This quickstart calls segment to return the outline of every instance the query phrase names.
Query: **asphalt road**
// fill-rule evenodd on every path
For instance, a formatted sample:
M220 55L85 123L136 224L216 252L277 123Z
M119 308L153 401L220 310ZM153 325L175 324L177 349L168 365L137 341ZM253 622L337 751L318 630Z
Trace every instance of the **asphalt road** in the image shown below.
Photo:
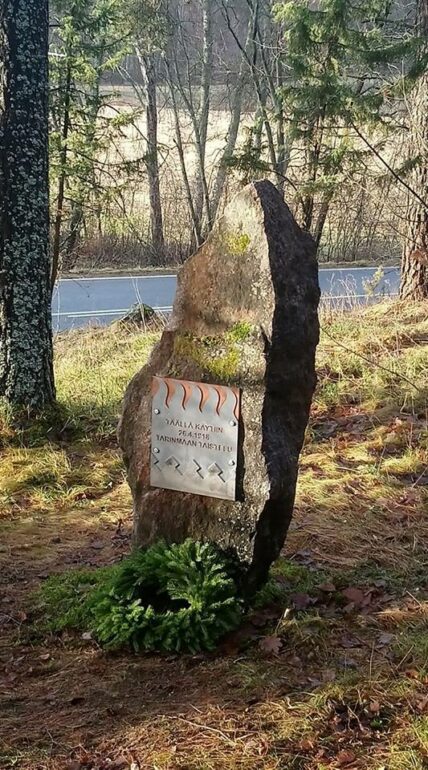
M145 303L166 314L171 310L176 286L176 275L146 275L148 276L76 278L61 279L58 283L53 296L53 327L55 332L90 325L105 325L121 317L136 303ZM382 297L397 294L399 285L399 267L385 268L382 279L377 282L372 296L370 282L374 280L377 268L356 268L320 269L320 282L323 301L336 305L347 306L356 302L372 302Z

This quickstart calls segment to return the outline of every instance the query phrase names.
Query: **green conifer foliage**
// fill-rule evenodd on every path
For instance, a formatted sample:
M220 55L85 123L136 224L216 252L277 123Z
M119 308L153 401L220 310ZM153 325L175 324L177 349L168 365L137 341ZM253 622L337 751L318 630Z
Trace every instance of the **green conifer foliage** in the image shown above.
M311 232L319 244L331 201L343 182L349 180L355 171L364 169L368 149L360 140L356 127L368 132L375 126L385 128L393 121L393 113L389 105L395 94L397 75L392 76L389 66L403 63L415 45L414 37L405 17L398 17L391 0L357 0L351 3L346 0L294 0L277 6L277 19L284 29L284 60L287 71L287 81L284 86L284 106L289 115L290 133L304 169L304 179L299 188L299 208L303 227Z
M181 544L167 545L162 542L147 549L136 551L119 565L93 573L76 572L48 580L42 589L42 607L48 628L56 632L70 627L92 632L98 642L111 650L130 645L136 650L195 651L212 649L223 635L237 627L242 616L243 606L238 596L236 564L212 545L188 540Z

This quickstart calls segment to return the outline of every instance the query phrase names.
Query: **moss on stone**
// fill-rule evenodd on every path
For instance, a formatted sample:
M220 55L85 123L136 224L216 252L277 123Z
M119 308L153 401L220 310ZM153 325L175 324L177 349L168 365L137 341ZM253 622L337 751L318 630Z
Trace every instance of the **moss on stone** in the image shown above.
M227 334L230 340L234 342L242 342L248 339L254 331L255 328L253 324L245 321L242 321L235 324L232 328Z
M236 255L242 255L246 253L248 249L250 242L250 237L245 233L230 233L227 237L227 245L229 250L231 254Z
M237 340L243 338L232 336L233 330L222 335L212 336L196 337L188 333L177 335L174 342L174 357L192 362L213 377L226 382L230 381L236 376L239 366L240 358Z

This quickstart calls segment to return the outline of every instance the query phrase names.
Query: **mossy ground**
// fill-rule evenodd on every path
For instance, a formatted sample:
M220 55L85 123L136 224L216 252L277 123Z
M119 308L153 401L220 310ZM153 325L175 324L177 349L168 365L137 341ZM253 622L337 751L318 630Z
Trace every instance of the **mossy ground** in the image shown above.
M399 303L325 316L318 360L320 380L302 461L296 513L284 553L249 620L213 654L194 656L140 656L104 653L89 639L51 636L36 625L31 596L46 576L76 567L89 569L113 563L129 550L130 498L115 440L115 426L121 394L131 375L144 363L156 336L117 329L67 334L57 340L55 357L60 410L34 425L2 413L0 432L0 567L3 580L0 595L0 644L1 678L0 767L24 770L89 770L126 767L174 770L324 770L331 768L374 770L421 770L428 766L428 546L427 445L428 325L426 306Z

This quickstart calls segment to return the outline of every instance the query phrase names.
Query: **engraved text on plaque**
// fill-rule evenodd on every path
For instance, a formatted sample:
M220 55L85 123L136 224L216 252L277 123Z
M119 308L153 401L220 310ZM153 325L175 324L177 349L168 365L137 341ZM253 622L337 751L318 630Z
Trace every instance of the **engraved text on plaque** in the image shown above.
M238 388L159 377L153 377L152 391L151 486L230 500L236 500L236 474L240 409L240 392Z

